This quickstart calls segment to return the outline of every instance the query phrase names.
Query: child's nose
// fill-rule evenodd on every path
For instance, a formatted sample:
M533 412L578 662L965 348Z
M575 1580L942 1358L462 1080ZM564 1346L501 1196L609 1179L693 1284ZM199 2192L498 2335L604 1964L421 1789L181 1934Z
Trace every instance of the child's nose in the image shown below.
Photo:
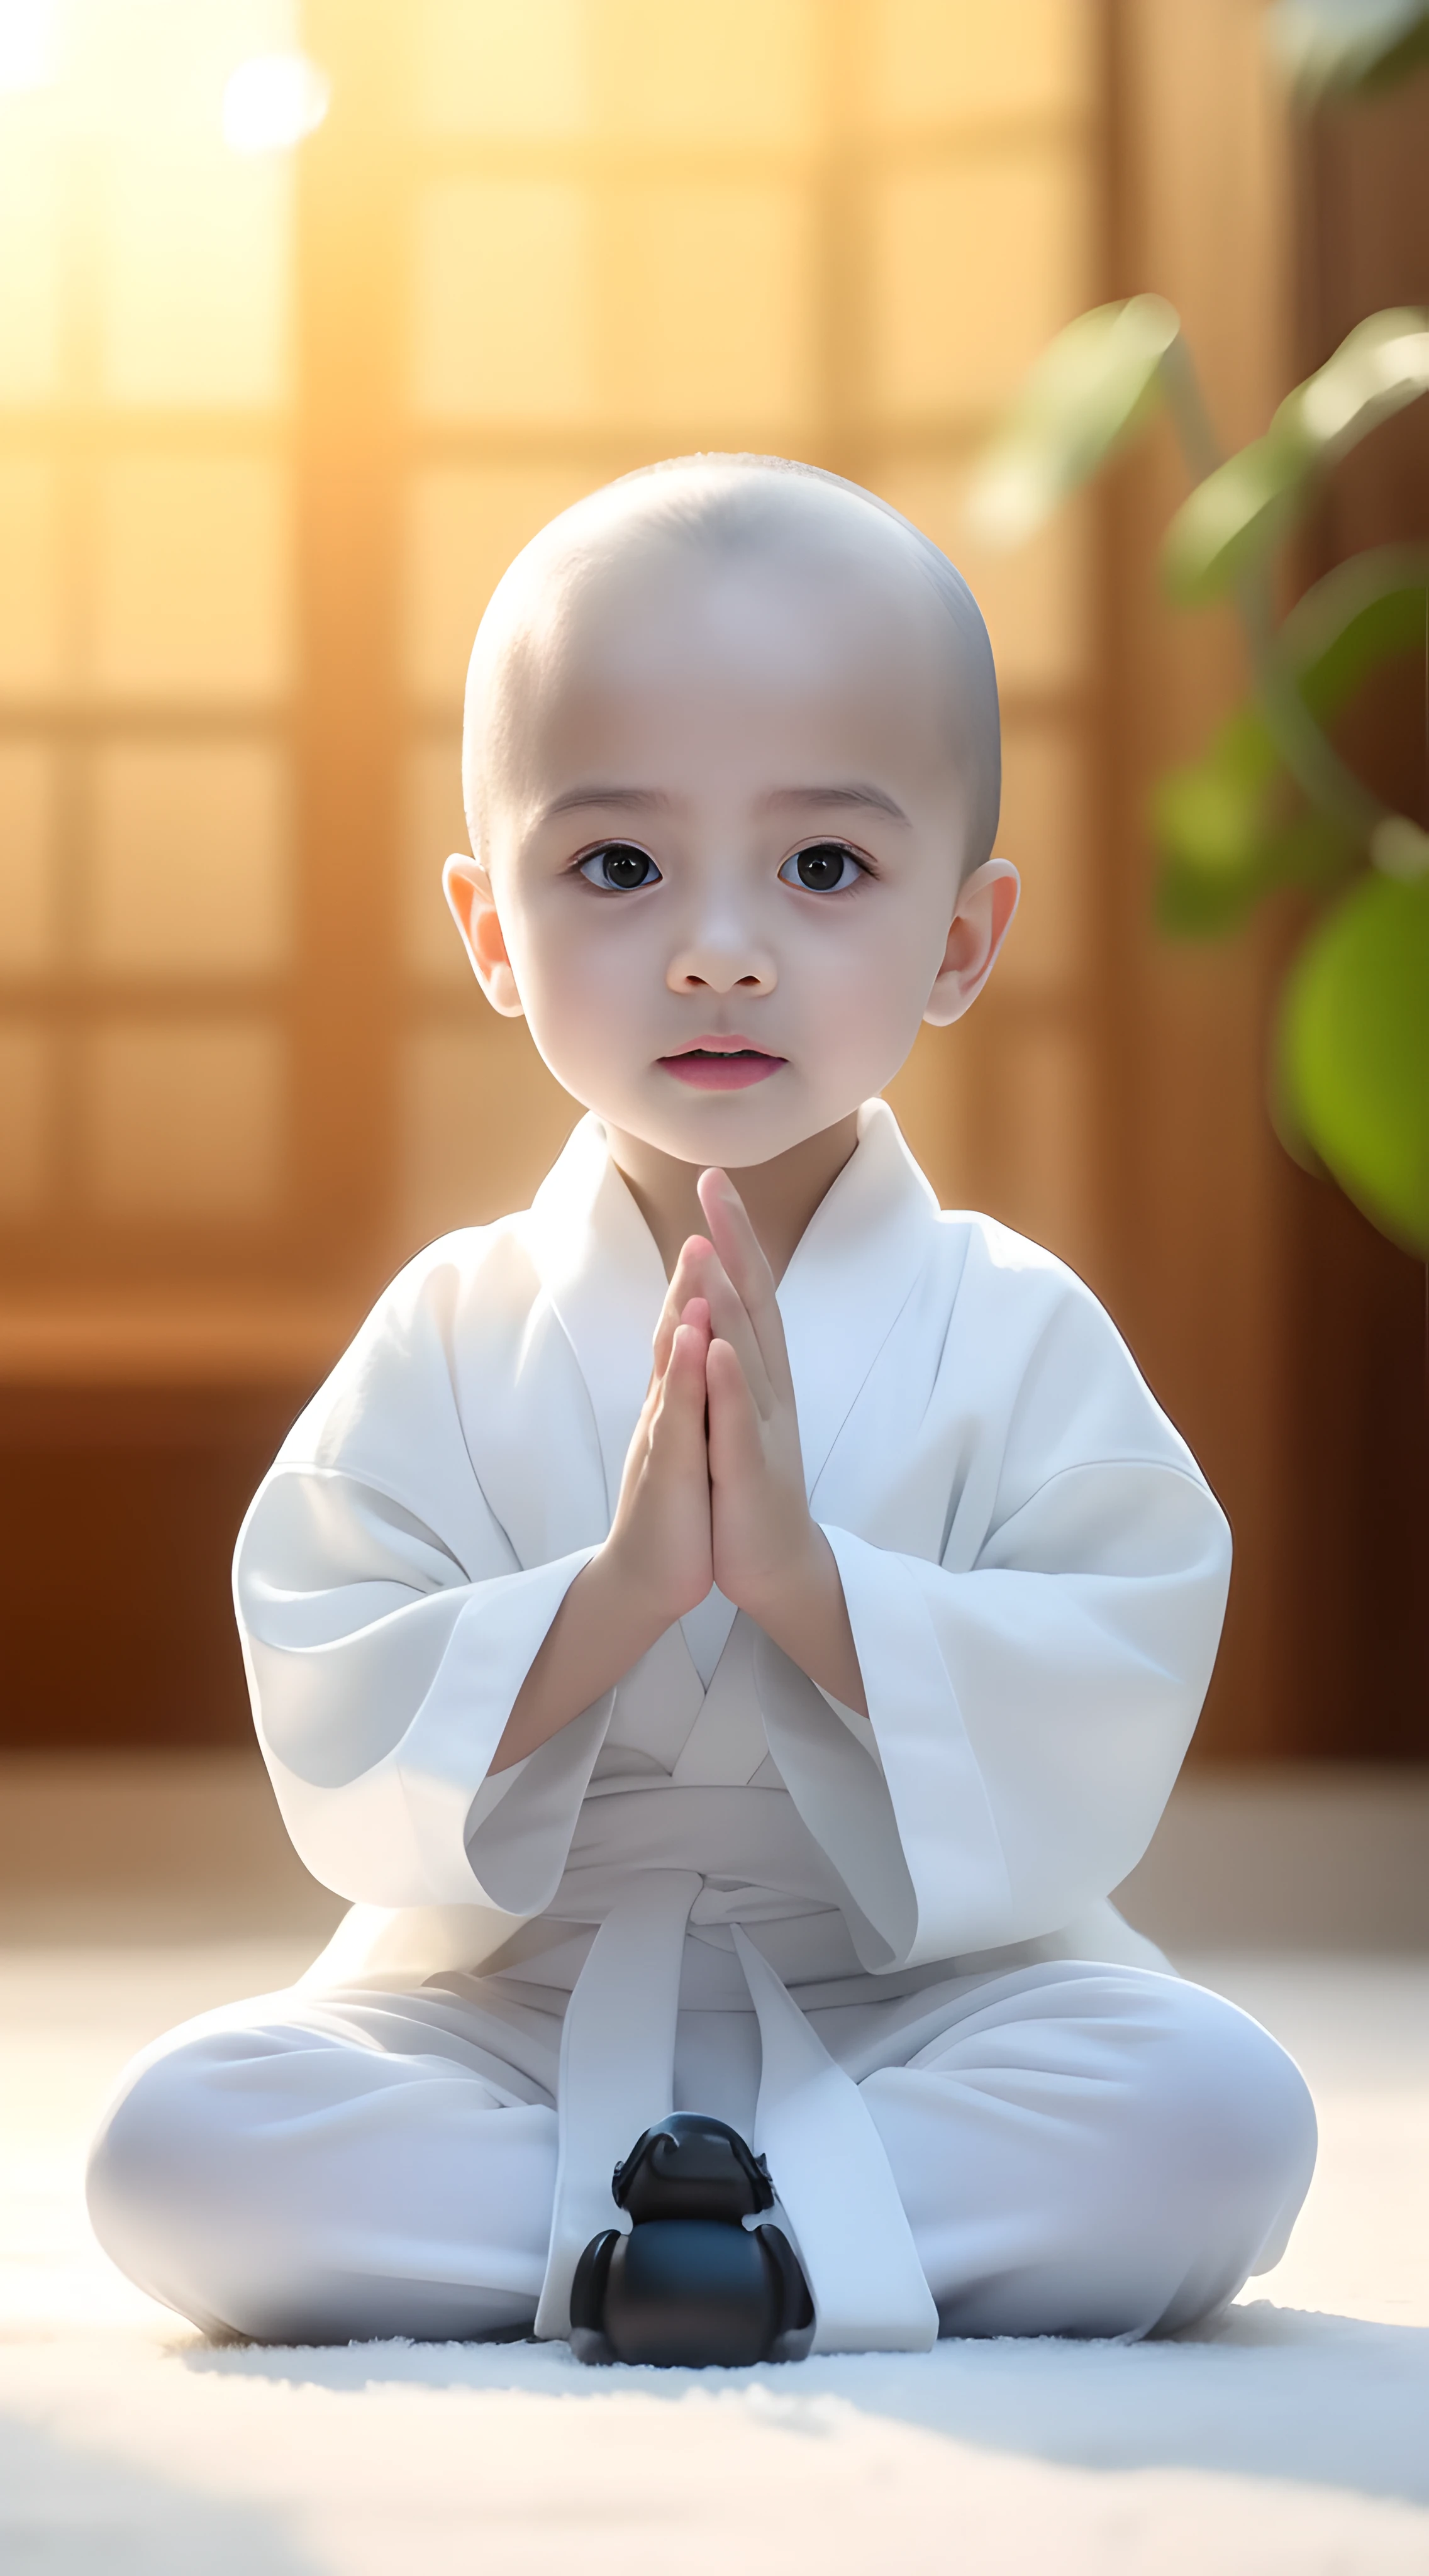
M731 930L710 928L687 940L672 956L667 967L667 985L674 992L692 993L704 989L721 996L739 989L758 995L772 992L778 979L773 955L753 941L743 939Z

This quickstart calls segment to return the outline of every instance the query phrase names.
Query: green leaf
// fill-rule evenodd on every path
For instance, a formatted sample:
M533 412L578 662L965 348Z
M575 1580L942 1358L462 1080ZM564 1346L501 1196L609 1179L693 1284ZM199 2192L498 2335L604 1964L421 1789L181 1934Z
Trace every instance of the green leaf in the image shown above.
M1164 855L1155 882L1154 917L1158 928L1169 937L1188 940L1226 937L1240 929L1258 901L1270 890L1270 874L1260 864L1230 876L1200 869L1180 850Z
M1255 703L1229 718L1200 758L1162 779L1151 809L1161 860L1155 904L1161 927L1174 936L1222 936L1239 927L1261 897L1288 883L1327 892L1363 852L1348 828L1318 809L1285 815L1289 783L1263 709ZM1405 545L1376 549L1338 566L1300 600L1281 628L1276 648L1317 720L1332 716L1376 667L1397 654L1429 651L1429 546ZM1381 825L1374 852L1375 862L1391 874L1418 875L1429 865L1429 839L1405 817L1391 817Z
M1251 707L1236 714L1220 729L1207 751L1196 761L1173 770L1159 782L1153 797L1153 819L1160 848L1178 868L1212 886L1228 889L1254 870L1265 832L1265 794L1279 773L1279 760L1259 711Z
M1360 845L1339 821L1320 810L1307 810L1279 826L1274 836L1273 865L1274 881L1280 884L1294 884L1321 893L1331 888L1361 856Z
M1179 319L1172 307L1157 296L1145 295L1085 312L1052 341L1029 375L1000 433L984 452L976 467L968 504L969 522L984 539L1007 547L1022 542L1135 431L1156 403L1162 366L1180 331Z
M1390 86L1429 59L1429 7L1424 0L1278 0L1267 16L1267 33L1302 98L1308 102L1324 97Z
M1337 566L1302 597L1285 619L1278 641L1312 713L1321 721L1337 712L1376 667L1404 653L1429 651L1429 546L1403 544L1368 550Z
M1405 815L1387 813L1371 835L1370 850L1373 864L1388 876L1411 881L1429 876L1429 834Z
M1429 391L1429 315L1417 308L1391 308L1370 316L1354 328L1327 362L1285 399L1275 419L1291 421L1319 461L1328 462L1350 450L1378 424Z
M1182 937L1220 936L1236 929L1264 895L1289 882L1322 888L1334 882L1356 856L1353 842L1330 818L1311 812L1285 819L1276 811L1284 783L1278 753L1259 708L1250 707L1230 718L1201 759L1173 772L1160 783L1153 802L1153 821L1161 855L1156 898L1157 917L1164 931Z
M1199 605L1221 596L1283 539L1303 507L1305 487L1317 459L1293 423L1282 423L1279 413L1265 436L1247 445L1199 484L1173 518L1162 546L1162 572L1169 594L1181 605Z
M1406 882L1371 873L1363 877L1305 943L1287 981L1281 1007L1278 1073L1285 1101L1308 1142L1342 1187L1378 1228L1423 1258L1429 1258L1429 879Z
M1314 477L1365 437L1376 425L1429 390L1429 316L1414 308L1397 308L1374 315L1354 328L1328 362L1281 403L1265 435L1234 455L1197 486L1172 521L1163 548L1163 573L1172 596L1185 605L1203 604L1226 593L1283 539L1305 504Z

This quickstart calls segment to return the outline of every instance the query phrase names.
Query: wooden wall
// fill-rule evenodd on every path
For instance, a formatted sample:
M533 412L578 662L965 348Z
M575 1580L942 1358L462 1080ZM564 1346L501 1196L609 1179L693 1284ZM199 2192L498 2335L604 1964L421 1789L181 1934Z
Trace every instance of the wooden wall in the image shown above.
M1103 1292L1233 1511L1241 1570L1203 1743L1217 1756L1422 1749L1421 1636L1404 1616L1420 1469L1407 1267L1278 1153L1260 1110L1266 1017L1282 928L1227 950L1169 950L1149 928L1145 790L1241 687L1233 636L1159 612L1151 556L1182 473L1161 447L1019 558L971 553L960 515L968 460L1031 357L1064 318L1099 297L1154 285L1183 306L1228 440L1256 431L1332 310L1381 299L1373 195L1327 144L1298 166L1245 0L615 0L236 0L222 13L153 0L144 24L188 66L182 83L91 63L90 144L78 161L43 101L0 101L0 144L32 178L30 340L0 377L0 519L30 587L0 606L0 1051L0 1739L13 1743L236 1740L245 1727L226 1566L242 1504L284 1427L397 1260L442 1227L520 1203L575 1116L516 1028L479 1004L439 902L439 863L462 831L455 772L462 668L473 625L504 562L548 514L610 475L659 455L713 444L797 453L871 483L963 560L990 617L1007 715L1005 849L1025 871L1025 909L994 987L964 1029L926 1035L891 1096L938 1186L1052 1242ZM258 50L287 32L333 72L333 116L293 159L236 169L215 140L224 46ZM1318 212L1358 185L1359 267L1328 262Z
M1429 1271L1385 1243L1335 1193L1296 1173L1285 1175L1290 1286L1288 1418L1292 1426L1285 1588L1298 1603L1293 1713L1309 1748L1424 1759L1429 1740ZM1297 250L1296 373L1320 364L1363 314L1394 305L1429 307L1429 80L1422 76L1391 96L1324 112L1298 133L1294 174ZM1384 428L1334 475L1303 547L1303 574L1312 579L1358 548L1404 538L1429 540L1429 421L1421 405ZM1347 746L1395 804L1429 823L1429 669L1417 660L1389 673L1350 718Z
M1274 1143L1262 1107L1275 983L1300 924L1286 913L1232 946L1170 946L1150 930L1146 793L1164 764L1193 750L1245 689L1244 659L1228 615L1171 616L1155 595L1155 540L1186 486L1169 436L1122 473L1109 503L1106 746L1115 893L1107 910L1119 948L1116 1009L1122 1099L1107 1110L1115 1140L1117 1305L1135 1347L1228 1505L1237 1535L1237 1569L1225 1645L1196 1747L1198 1758L1423 1757L1428 1751L1429 1423L1425 1399L1425 1273L1378 1238L1331 1187L1297 1170ZM1391 301L1429 301L1429 82L1385 106L1336 110L1308 133L1291 125L1265 61L1254 0L1119 0L1107 16L1112 268L1118 292L1155 288L1182 311L1225 444L1254 435L1287 385L1323 358L1359 316ZM1309 578L1356 545L1394 533L1424 533L1429 498L1423 418L1417 413L1377 439L1336 483L1295 575ZM1422 708L1400 706L1377 755L1400 760L1399 792L1422 814L1425 783Z

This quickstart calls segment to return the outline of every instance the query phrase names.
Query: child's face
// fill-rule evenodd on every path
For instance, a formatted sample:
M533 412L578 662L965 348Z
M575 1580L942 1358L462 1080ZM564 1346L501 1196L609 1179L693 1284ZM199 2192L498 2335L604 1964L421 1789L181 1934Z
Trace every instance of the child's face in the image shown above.
M984 981L1017 898L1014 872L995 860L959 889L965 806L949 711L948 644L939 603L918 579L854 538L835 557L723 555L667 542L635 549L570 591L507 673L488 766L486 866L451 861L447 889L485 991L500 1011L525 1013L541 1055L564 1088L619 1133L694 1166L760 1164L834 1125L893 1078L925 1017L954 1019Z

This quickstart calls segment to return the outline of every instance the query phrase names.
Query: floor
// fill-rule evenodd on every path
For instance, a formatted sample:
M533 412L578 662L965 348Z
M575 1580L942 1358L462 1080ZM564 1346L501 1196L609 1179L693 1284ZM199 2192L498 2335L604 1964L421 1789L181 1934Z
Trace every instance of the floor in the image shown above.
M189 2011L286 1981L313 1956L335 1907L293 1864L252 1764L0 1765L0 2008L5 2058L0 2136L0 2564L9 2576L189 2576L377 2576L377 2570L656 2570L862 2569L905 2551L981 2575L1191 2576L1429 2576L1429 2062L1428 1783L1348 1775L1188 1785L1125 1899L1136 1920L1175 1945L1179 1964L1256 2012L1306 2067L1323 2122L1321 2168L1286 2260L1207 2335L1158 2346L944 2345L926 2358L822 2361L745 2373L584 2373L561 2348L390 2345L286 2352L210 2345L114 2275L88 2237L79 2190L85 2141L106 2090L130 2051Z

